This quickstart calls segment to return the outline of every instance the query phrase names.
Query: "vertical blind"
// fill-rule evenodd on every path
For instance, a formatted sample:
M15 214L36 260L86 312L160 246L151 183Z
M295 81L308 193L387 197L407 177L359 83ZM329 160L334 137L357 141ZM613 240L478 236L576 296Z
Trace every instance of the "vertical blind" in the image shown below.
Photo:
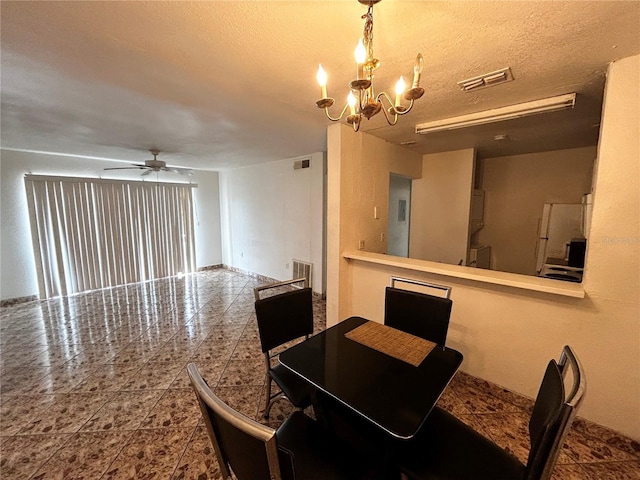
M195 253L192 184L173 184L27 175L25 181L35 258L41 299L191 272L195 271Z

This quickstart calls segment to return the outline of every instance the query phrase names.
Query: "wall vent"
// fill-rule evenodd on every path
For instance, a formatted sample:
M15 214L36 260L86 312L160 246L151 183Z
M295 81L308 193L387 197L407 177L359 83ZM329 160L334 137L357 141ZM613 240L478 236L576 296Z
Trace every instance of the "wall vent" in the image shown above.
M307 279L307 286L312 287L312 264L307 262L303 262L295 259L292 260L293 270L293 275L292 279L305 278Z
M303 169L311 167L310 166L310 159L303 159L305 160L300 160L294 161L293 168L295 170Z
M473 91L484 88L507 82L514 80L510 67L509 67L458 82L457 83L463 91Z

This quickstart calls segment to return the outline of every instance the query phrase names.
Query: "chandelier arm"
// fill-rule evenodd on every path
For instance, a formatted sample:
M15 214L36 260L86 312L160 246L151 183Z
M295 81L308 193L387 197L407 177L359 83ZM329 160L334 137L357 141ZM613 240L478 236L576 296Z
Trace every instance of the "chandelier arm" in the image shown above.
M399 109L396 109L395 105L389 95L385 91L378 94L376 99L381 102L382 98L386 99L390 106L389 110L393 110L393 114L398 115L404 115L410 112L414 104L414 100L411 99L408 107L401 106L400 104Z
M390 126L394 126L396 125L398 120L398 116L397 113L392 113L391 109L388 113L385 109L382 109L383 114L385 118L385 119Z
M346 103L342 110L337 118L332 117L329 112L329 107L325 107L325 113L328 118L332 121L340 121L349 105Z
M391 126L395 126L397 123L398 117L397 113L393 113L392 121L391 119L390 121L391 112L387 113L387 112L384 108L382 109L381 109L387 123Z
M412 99L411 98L409 106L403 111L398 111L397 114L400 115L404 115L410 112L414 104L414 100Z
M391 107L394 107L394 104L392 100L389 95L385 92L381 92L376 96L376 100L380 102L382 102L383 97L388 102Z
M384 108L384 104L381 109L387 122L391 126L395 126L397 122L398 118L398 113L395 109L394 104L389 96L386 92L382 92L377 95L376 100L382 104L385 103L381 100L385 99L390 104L390 108L388 110ZM389 120L391 115L392 115L393 120Z

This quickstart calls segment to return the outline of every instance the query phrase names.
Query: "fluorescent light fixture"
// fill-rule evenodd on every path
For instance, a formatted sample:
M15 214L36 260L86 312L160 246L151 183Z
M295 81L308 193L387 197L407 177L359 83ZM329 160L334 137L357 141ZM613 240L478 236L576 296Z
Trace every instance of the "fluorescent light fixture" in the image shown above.
M575 104L576 93L567 94L489 110L455 117L428 122L416 125L415 130L416 134L425 134L474 126L497 122L514 119L536 114L556 111L573 108Z

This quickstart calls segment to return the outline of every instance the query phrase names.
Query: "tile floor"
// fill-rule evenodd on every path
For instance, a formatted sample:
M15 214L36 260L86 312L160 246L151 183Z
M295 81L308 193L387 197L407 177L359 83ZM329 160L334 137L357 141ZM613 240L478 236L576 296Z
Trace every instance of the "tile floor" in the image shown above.
M183 277L121 287L43 302L32 302L2 308L0 319L1 362L0 479L196 479L221 478L184 369L188 362L195 362L217 393L236 408L260 421L265 383L253 306L253 288L261 283L255 279L223 268ZM526 428L531 400L460 372L443 396L440 404L525 461L528 449ZM640 445L590 422L577 420L555 470L556 480L640 479ZM272 410L271 423L276 427L291 410L285 402L277 402ZM322 300L315 304L316 330L325 328L325 312Z

